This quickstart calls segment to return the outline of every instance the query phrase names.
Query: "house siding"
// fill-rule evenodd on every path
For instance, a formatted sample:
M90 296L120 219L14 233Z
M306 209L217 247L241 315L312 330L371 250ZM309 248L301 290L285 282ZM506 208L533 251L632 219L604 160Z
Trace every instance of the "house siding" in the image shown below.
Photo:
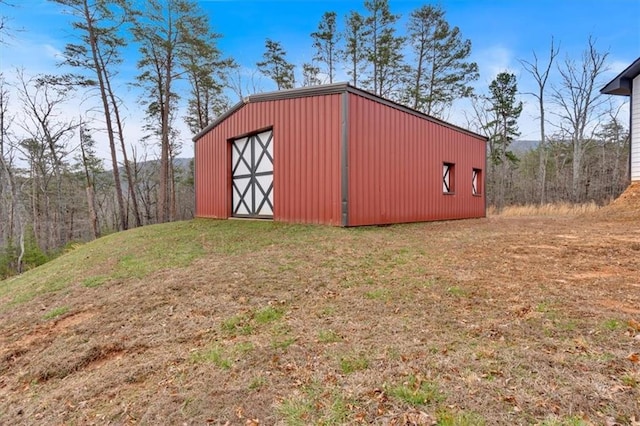
M640 181L640 74L633 79L631 97L631 138L630 161L630 173L632 181Z
M349 93L348 158L348 222L349 226L485 217L485 194L484 187L486 142L484 138L459 131L453 128L355 94ZM442 170L444 162L455 164L455 194L443 194ZM482 170L482 189L479 195L472 195L472 174L474 168Z
M340 94L302 97L245 104L199 138L195 145L196 217L227 218L231 215L231 195L230 140L263 129L272 128L274 148L274 220L299 223L321 223L335 225L341 225L340 143L341 139Z

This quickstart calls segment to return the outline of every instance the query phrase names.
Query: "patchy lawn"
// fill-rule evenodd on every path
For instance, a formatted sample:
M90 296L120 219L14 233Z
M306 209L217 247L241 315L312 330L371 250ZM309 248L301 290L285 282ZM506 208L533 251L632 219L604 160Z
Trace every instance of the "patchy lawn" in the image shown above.
M0 282L0 424L261 424L304 425L308 424L575 425L606 424L637 425L640 420L640 216L592 215L588 216L526 216L350 229L277 224L272 222L199 220L147 227L108 236L88 244L22 276Z

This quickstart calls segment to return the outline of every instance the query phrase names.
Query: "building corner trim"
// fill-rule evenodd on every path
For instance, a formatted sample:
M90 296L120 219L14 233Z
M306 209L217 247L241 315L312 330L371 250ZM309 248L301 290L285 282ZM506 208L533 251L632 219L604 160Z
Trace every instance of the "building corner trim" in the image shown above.
M348 175L349 171L348 162L348 123L349 113L348 109L349 105L349 92L346 90L341 93L341 168L340 172L341 180L341 225L345 227L349 226L349 194Z

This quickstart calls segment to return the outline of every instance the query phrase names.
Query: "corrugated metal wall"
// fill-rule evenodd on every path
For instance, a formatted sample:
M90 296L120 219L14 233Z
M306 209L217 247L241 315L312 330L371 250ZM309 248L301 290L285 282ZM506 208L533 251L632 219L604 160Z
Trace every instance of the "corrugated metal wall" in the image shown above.
M340 106L341 94L323 95L290 99L266 101L246 104L200 138L195 145L196 217L228 218L231 210L230 140L255 131L272 127L274 139L274 220L301 223L320 223L336 225L341 224L340 147L341 135Z
M485 140L384 105L353 93L349 93L348 163L349 167L348 179L349 215L348 222L350 226L481 217L485 216L484 182L485 172ZM455 195L443 195L443 162L455 163ZM477 196L472 195L472 174L474 168L482 170L482 194Z
M640 181L640 75L635 77L632 84L631 103L631 134L630 171L631 181Z

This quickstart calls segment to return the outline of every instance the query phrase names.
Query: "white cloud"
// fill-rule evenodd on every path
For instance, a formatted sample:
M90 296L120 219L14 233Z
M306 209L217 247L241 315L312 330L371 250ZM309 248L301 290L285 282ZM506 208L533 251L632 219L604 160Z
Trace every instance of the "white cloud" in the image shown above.
M608 67L607 74L610 74L612 78L619 74L627 68L632 62L632 60L615 60L608 63Z
M63 56L62 51L50 44L43 44L42 49L47 56L51 59L57 61L63 60Z
M480 73L480 85L488 84L501 72L507 71L515 73L515 69L513 66L515 56L513 51L501 45L497 45L484 49L483 49L473 54L473 58L478 65Z

